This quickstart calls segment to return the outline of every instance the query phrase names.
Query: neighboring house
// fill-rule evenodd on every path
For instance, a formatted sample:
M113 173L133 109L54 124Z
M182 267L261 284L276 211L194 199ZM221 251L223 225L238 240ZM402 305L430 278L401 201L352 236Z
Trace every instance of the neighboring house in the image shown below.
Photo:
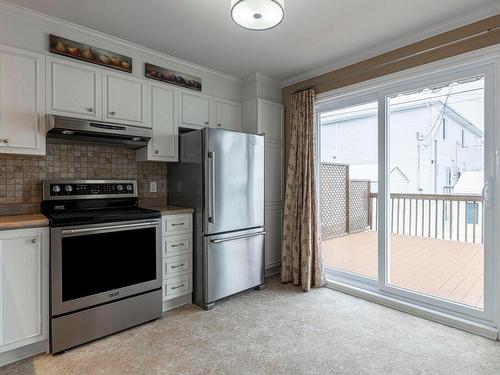
M391 185L391 192L414 192L442 194L449 191L457 182L463 173L469 171L479 171L483 169L484 134L482 130L475 126L456 111L447 105L443 110L444 103L437 100L430 102L404 103L391 106L390 125L390 150L391 172L396 166L408 181L404 183L400 181ZM351 164L351 169L356 165L377 165L377 110L367 109L354 112L324 114L321 119L321 161ZM369 174L358 178L372 179L373 175Z
M349 176L350 180L367 180L371 181L370 190L371 193L378 193L378 164L351 164L349 167ZM394 190L401 192L410 192L410 182L405 172L395 165L391 165L390 170L390 183Z

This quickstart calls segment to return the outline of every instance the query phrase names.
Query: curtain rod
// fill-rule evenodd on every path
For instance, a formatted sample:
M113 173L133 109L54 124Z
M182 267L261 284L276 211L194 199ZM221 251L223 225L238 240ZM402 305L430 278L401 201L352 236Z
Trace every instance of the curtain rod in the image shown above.
M436 46L427 48L423 50L398 58L372 66L373 67L368 68L361 73L365 73L367 71L373 70L412 58L437 50L451 46L458 43L466 41L479 36L494 32L500 30L500 25L499 25L461 38ZM328 84L335 80L332 79L325 82L321 82L315 85L304 88L298 89L290 94L300 93L299 92L320 87L326 84ZM348 74L342 77L342 79L350 78L360 74L359 72L352 74ZM364 61L364 60L357 62L360 63ZM385 53L393 52L389 51ZM350 65L356 65L356 63ZM328 73L334 72L334 70ZM343 67L345 68L349 66Z

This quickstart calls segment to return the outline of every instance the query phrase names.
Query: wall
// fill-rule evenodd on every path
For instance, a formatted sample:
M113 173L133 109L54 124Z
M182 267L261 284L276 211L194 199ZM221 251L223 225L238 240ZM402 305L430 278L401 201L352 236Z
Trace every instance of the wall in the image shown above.
M193 75L202 79L202 88L204 93L235 101L240 101L242 81L238 78L182 60L169 56L135 44L52 17L13 5L0 0L0 43L14 47L39 53L49 54L48 49L49 45L48 34L53 34L125 55L133 59L133 75L144 78L144 63L146 62Z
M166 204L167 182L166 163L136 161L136 151L116 147L66 144L47 144L47 156L33 156L0 154L0 214L39 212L42 199L42 181L46 179L131 179L138 180L139 197L143 199L157 199ZM149 193L149 181L157 181L157 193Z

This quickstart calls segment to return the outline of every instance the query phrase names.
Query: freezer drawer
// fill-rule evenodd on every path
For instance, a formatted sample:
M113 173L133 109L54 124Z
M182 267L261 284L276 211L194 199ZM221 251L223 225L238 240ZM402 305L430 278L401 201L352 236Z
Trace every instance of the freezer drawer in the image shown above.
M220 299L245 290L264 284L264 232L262 228L228 233L222 235L216 235L205 237L204 246L204 295L205 303L209 304Z

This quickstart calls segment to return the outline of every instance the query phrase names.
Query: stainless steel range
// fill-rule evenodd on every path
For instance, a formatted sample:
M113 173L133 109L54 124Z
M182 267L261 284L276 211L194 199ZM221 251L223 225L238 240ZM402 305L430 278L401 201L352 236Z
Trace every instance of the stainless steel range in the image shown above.
M43 213L49 217L50 225L51 290L50 317L50 349L53 354L78 345L160 317L162 313L161 270L161 238L160 215L158 211L139 208L136 181L75 180L71 181L45 181L43 187Z

